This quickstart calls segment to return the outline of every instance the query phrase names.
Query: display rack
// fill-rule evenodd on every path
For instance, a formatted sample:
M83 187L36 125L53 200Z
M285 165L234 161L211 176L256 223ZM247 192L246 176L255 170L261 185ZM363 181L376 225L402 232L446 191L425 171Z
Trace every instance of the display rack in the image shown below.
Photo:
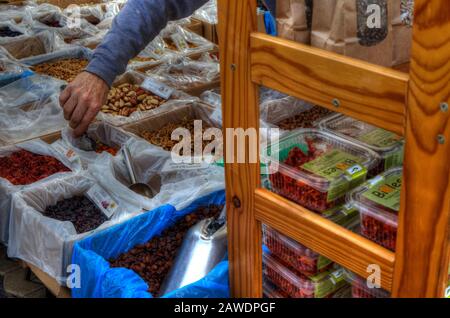
M262 85L380 127L404 136L406 140L403 185L396 254L387 250L275 194L260 188L260 163L226 163L226 172L230 274L230 282L233 297L262 297L262 262L261 223L266 224L358 274L366 278L368 265L376 264L381 267L382 287L391 292L393 297L442 297L447 283L449 256L450 170L450 111L448 105L450 98L450 4L448 0L415 0L415 15L412 50L409 74L346 57L297 43L257 33L256 0L219 0L219 32L222 76L223 128L259 128L258 85ZM247 139L247 150L251 147Z

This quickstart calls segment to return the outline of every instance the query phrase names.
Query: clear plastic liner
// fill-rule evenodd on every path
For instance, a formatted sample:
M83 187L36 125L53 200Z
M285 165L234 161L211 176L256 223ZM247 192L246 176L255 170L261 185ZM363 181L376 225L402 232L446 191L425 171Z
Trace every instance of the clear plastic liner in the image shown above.
M28 69L28 67L22 64L16 60L4 49L0 47L0 87L2 87L23 78L33 75L32 71Z
M14 38L10 39L8 42L3 44L3 47L15 58L20 60L26 58L54 52L67 46L62 37L58 34L52 31L47 30L31 35Z
M31 35L31 31L22 25L19 25L12 20L6 21L0 20L0 45L2 45L6 44L10 41L16 39L20 39L25 37Z
M157 193L155 197L151 199L146 198L132 191L128 187L132 184L121 152L107 164L102 158L98 158L90 169L105 189L109 189L113 186L117 193L139 203L141 208L146 211L151 210L164 204L169 203L177 208L183 208L189 205L195 197L206 195L224 188L224 173L223 168L214 166L209 166L203 169L180 169L171 165L172 159L169 153L157 147L150 145L146 141L132 138L126 144L130 152L137 177L137 181L147 184Z
M13 195L11 207L10 235L8 247L8 253L9 257L20 259L32 264L45 272L64 286L66 282L66 278L71 271L68 271L68 267L71 263L72 250L74 243L88 236L120 223L130 218L140 212L139 208L125 198L117 196L114 191L101 192L106 190L99 186L95 179L86 172L81 173L63 178L56 179L48 182L39 187L34 187ZM47 217L42 214L48 206L51 206L62 200L84 195L91 190L94 196L117 206L112 217L97 228L89 232L77 234L74 225L70 222L65 222Z
M199 20L212 24L218 24L218 23L217 1L218 0L211 0L208 2L202 7L196 11L193 15L193 17Z
M105 123L100 122L96 122L91 124L86 134L89 138L95 142L100 143L115 150L118 153L122 147L132 136L121 129ZM65 148L69 151L73 150L78 155L81 160L83 167L87 168L94 163L96 159L102 156L103 152L89 151L83 150L86 142L74 137L72 128L67 127L61 131L61 139L65 144Z
M70 6L62 11L63 14L70 18L80 18L84 19L91 24L95 26L97 25L104 19L105 13L103 6L103 4L84 4L86 5L81 5L74 7Z
M169 99L163 104L157 108L147 111L136 111L132 113L129 117L114 115L108 113L100 112L97 116L98 120L107 122L115 126L121 126L128 124L162 113L190 102L198 100L197 98L190 96L185 93L178 91L174 91ZM117 87L125 83L143 85L146 78L144 75L136 72L130 71L119 77L116 80L113 84L113 87Z
M47 181L64 177L74 173L80 171L81 167L78 162L71 162L66 159L66 157L57 152L53 147L41 140L37 139L12 146L8 146L0 148L0 157L8 156L17 151L24 150L37 154L51 156L55 158L69 168L72 172L57 173L39 181L29 185L14 185L4 178L0 178L0 242L7 244L9 235L9 219L11 207L11 196L12 194L21 190L25 190L35 186L39 187Z
M170 25L160 32L159 38L163 40L164 50L177 54L187 56L194 54L210 51L216 48L215 44L196 34L178 25Z
M220 66L218 62L212 61L212 59L204 61L202 59L198 60L194 60L187 57L183 57L173 61L164 63L151 69L146 72L147 75L156 79L166 84L179 90L186 91L192 90L216 82L219 86L220 72Z

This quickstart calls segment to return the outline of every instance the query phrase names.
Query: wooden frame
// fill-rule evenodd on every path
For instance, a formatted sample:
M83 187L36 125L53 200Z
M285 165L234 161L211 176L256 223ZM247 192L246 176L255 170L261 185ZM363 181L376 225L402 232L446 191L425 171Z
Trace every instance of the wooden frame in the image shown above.
M270 192L260 189L259 164L226 164L230 270L230 283L234 297L262 297L261 221L362 276L367 276L366 268L370 264L379 264L382 270L382 287L392 292L392 297L442 297L448 279L449 247L450 179L450 117L447 109L450 98L450 4L447 0L415 0L415 16L410 73L406 74L300 44L257 33L256 0L219 0L219 33L221 57L224 128L259 128L258 85L262 85L348 115L405 136L406 144L402 201L399 222L397 249L395 254L322 218L311 212ZM335 105L335 98L340 101L339 109Z

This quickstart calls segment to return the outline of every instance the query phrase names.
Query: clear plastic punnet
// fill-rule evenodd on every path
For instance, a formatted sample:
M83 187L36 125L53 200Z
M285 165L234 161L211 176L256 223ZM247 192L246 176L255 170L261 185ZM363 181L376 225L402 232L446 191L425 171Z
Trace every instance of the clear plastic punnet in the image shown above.
M265 225L263 225L263 243L266 245L273 255L281 259L288 265L294 269L306 275L315 275L331 268L334 263L330 260L317 253L292 239ZM357 211L345 205L336 209L332 209L326 214L326 218L344 227L349 228L355 225L359 220Z
M281 195L313 211L320 213L342 204L345 200L345 195L366 180L367 172L377 165L379 161L379 156L368 148L332 134L315 129L301 129L288 134L281 138L278 143L272 143L263 153L262 158L269 167L269 178L272 191Z
M277 299L278 298L282 299L285 298L289 298L288 295L275 286L274 284L267 280L264 280L263 283L263 298Z
M400 206L400 199L402 179L402 168L393 168L369 181L349 194L351 204L359 210L361 219L361 234L365 237L373 241L390 250L394 251L396 246L398 222L398 213Z
M403 138L393 133L358 120L339 114L324 119L320 124L320 127L326 131L348 138L355 142L359 143L378 153L382 159L379 164L374 170L369 172L369 176L375 176L391 168L401 166L403 162L404 144Z
M390 293L383 289L374 287L370 288L365 279L348 270L345 270L345 279L351 284L351 288L352 298L390 298Z
M266 279L272 283L283 292L292 298L324 298L332 296L332 294L347 284L344 276L343 269L332 270L324 272L314 276L306 276L298 272L292 270L287 267L269 253L265 252L263 254L263 271L264 279Z

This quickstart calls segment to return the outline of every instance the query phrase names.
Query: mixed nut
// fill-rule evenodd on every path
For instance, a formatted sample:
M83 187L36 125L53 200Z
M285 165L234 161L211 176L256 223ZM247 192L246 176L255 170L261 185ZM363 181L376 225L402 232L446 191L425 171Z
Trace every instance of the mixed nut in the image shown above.
M55 61L47 62L36 65L31 69L37 73L44 74L50 76L69 82L73 81L77 75L81 73L88 65L88 59L66 58L68 59L62 59Z
M110 264L112 268L124 267L134 271L148 283L149 291L152 295L156 297L160 296L160 289L164 279L170 270L176 255L178 249L182 244L184 236L192 226L204 219L216 216L220 214L222 207L215 205L200 208L193 213L186 216L180 220L173 226L167 229L159 236L152 239L148 242L144 244L136 246L129 251L121 255L116 260L110 260Z
M179 128L184 128L189 130L191 134L191 141L192 149L194 149L194 121L196 120L190 119L185 119L181 122L177 123L170 123L157 130L153 131L142 131L139 136L145 139L152 144L160 147L167 151L171 151L174 146L179 143L179 141L173 140L171 136L173 131ZM202 126L202 134L209 128L203 121ZM212 141L203 141L203 149Z
M95 152L99 154L105 152L106 152L110 153L112 156L116 156L119 150L117 148L113 147L111 147L99 141L96 141L96 145Z
M106 104L101 108L101 112L112 115L128 117L133 113L137 111L148 111L159 107L166 102L166 100L149 92L138 85L125 83L111 89L108 95Z
M0 177L6 179L14 185L28 185L48 177L57 173L70 171L69 169L56 159L52 157L32 153L25 150L22 150L15 152L8 156L0 158Z
M56 203L55 205L47 207L43 214L47 217L61 221L67 221L73 224L78 234L85 233L94 230L102 224L107 221L107 218L96 205L91 202L86 196L77 196L72 198L63 200Z

